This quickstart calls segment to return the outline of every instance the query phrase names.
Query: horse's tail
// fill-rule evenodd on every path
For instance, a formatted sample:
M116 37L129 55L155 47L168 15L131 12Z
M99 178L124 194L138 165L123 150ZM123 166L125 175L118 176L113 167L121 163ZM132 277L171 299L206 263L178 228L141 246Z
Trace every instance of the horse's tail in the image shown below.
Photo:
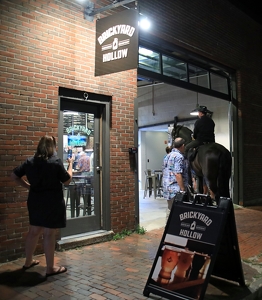
M229 180L231 176L232 169L232 158L230 153L226 148L225 151L221 151L220 154L219 161L219 165L218 184L218 194L219 192L218 198L222 197L226 197L228 198L230 197L229 186Z

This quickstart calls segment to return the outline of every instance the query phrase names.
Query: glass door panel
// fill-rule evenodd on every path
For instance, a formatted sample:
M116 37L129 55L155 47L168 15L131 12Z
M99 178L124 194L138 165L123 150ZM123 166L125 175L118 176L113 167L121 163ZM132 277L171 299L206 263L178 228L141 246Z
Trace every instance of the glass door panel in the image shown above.
M94 215L94 195L92 183L94 179L93 168L94 146L94 114L69 111L64 111L63 114L64 125L63 140L63 161L66 166L67 162L67 157L70 156L73 158L73 179L69 186L65 189L66 195L67 215L67 219L83 216Z
M70 155L73 159L73 178L71 182L68 186L64 186L64 196L66 207L67 227L61 230L62 237L71 235L80 234L100 229L100 180L100 174L94 168L94 162L99 161L99 118L98 109L90 109L86 106L86 112L81 111L65 110L61 111L60 115L63 122L62 128L63 140L63 162L66 169L68 167L67 159Z

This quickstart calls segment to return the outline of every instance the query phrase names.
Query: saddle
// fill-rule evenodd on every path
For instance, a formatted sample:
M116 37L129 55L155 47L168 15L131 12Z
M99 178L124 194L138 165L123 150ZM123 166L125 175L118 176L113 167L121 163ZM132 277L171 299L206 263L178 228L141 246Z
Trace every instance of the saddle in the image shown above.
M214 142L202 142L200 145L195 148L191 148L189 149L189 153L188 158L189 162L193 162L198 152L200 146L201 147L203 145L210 144Z

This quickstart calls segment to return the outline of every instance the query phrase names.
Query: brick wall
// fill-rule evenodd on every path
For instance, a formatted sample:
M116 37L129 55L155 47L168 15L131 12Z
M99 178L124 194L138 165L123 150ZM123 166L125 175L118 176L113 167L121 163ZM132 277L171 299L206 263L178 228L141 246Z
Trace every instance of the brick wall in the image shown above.
M112 229L117 232L126 228L133 229L135 225L134 192L134 174L130 169L127 148L134 146L134 136L133 119L134 109L133 105L136 94L136 82L137 74L136 70L131 70L94 78L95 32L95 22L89 22L85 19L81 8L75 1L39 1L1 1L0 6L1 34L0 59L1 84L0 91L0 116L1 120L0 135L1 144L0 153L1 164L0 173L2 179L0 183L0 262L11 260L24 255L24 242L28 227L28 218L26 205L27 191L20 187L16 187L10 180L10 174L12 169L34 153L40 137L46 133L57 136L58 124L58 87L64 87L101 94L112 95L112 124L110 130L110 137L111 193L110 197L112 214ZM38 252L43 251L39 243Z

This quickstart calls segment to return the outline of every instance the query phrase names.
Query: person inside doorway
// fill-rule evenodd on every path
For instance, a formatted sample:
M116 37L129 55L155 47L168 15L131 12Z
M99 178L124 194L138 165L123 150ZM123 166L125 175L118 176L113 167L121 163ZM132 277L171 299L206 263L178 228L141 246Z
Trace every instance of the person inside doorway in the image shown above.
M77 171L82 172L90 172L90 158L83 150L80 154L80 157L78 161L77 167Z
M179 137L174 140L172 147L172 150L169 155L169 160L168 158L167 166L169 174L168 193L168 197L167 202L168 206L167 211L167 219L168 219L173 203L175 196L180 192L185 192L188 184L188 162L185 158L183 154L185 149L185 140Z
M162 179L163 197L164 199L168 200L169 198L168 192L169 178L168 162L168 160L170 155L171 149L172 151L171 147L167 146L165 150L166 152L166 154L163 159L162 166Z

